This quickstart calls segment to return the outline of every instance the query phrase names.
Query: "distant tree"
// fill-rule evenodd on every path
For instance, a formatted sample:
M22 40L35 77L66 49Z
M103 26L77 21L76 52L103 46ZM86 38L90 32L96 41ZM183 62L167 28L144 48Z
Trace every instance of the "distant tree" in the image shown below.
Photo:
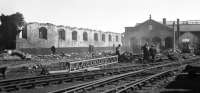
M0 17L1 24L0 27L0 49L15 49L16 47L16 38L17 34L19 34L23 27L24 27L25 23L23 15L21 13L17 12L17 13L11 15L7 15L7 16L3 14Z

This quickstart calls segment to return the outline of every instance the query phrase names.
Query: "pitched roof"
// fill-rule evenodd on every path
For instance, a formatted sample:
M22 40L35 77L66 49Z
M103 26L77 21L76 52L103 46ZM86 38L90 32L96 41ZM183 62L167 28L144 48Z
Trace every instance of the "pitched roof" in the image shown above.
M134 29L136 29L141 26L148 22L148 23L152 22L150 23L156 23L165 28L168 29L172 30L173 29L168 26L156 21L152 19L149 19L145 21L144 22L139 24L134 27Z

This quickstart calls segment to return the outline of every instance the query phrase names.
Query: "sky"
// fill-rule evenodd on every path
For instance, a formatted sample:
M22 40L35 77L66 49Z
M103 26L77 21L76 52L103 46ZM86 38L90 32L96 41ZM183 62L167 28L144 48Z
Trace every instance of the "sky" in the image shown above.
M121 33L125 31L124 27L136 26L134 24L143 22L148 19L150 14L154 20L158 21L162 21L162 18L166 18L168 22L169 21L173 21L179 18L181 22L181 20L200 20L200 0L0 0L0 14L10 15L14 13L19 12L23 14L26 22L30 22L51 23L56 25L60 25L84 28L88 28L98 30L114 32Z

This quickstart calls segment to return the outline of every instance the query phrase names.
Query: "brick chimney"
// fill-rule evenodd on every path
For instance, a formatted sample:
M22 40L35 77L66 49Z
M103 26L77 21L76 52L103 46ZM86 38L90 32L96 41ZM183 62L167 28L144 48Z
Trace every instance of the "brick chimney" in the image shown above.
M166 18L163 18L163 24L166 25Z

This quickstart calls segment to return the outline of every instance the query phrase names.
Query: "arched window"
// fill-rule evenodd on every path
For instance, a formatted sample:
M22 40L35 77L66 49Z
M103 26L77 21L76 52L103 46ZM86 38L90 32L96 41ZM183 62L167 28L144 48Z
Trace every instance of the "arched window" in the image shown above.
M45 27L41 27L40 29L39 27L39 38L43 39L47 39L47 29Z
M105 41L105 34L102 34L102 41Z
M118 36L116 36L116 42L118 42Z
M109 41L112 41L112 37L113 36L109 35Z
M65 40L65 30L63 29L59 29L58 32L59 36L59 40Z
M98 41L98 34L96 33L94 33L94 40L97 41Z
M88 41L88 36L87 32L84 32L83 35L83 39L84 41Z
M72 40L77 40L77 31L73 31L72 34Z

